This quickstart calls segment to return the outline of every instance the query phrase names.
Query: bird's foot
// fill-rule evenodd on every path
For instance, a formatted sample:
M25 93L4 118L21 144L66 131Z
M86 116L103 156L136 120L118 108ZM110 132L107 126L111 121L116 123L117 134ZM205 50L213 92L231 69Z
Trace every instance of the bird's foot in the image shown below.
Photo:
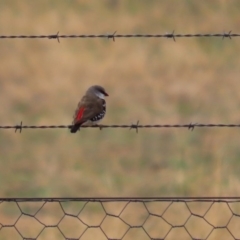
M99 130L102 130L102 125L96 124L94 124L94 126L99 128Z

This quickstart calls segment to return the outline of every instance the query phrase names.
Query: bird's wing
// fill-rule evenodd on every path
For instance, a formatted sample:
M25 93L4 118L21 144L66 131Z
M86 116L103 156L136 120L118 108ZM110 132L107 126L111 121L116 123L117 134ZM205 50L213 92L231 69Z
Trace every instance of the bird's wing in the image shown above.
M94 96L84 96L79 103L74 115L73 124L80 124L80 125L87 121L91 119L102 112L103 110L103 105L105 101L105 100L99 98Z

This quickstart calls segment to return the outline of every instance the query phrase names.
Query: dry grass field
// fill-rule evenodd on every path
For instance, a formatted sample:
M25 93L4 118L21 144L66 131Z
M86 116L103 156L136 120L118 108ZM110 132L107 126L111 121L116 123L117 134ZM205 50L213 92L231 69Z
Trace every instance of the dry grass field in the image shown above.
M239 55L240 47L238 38L229 39L213 38L177 38L175 43L172 39L117 38L115 42L107 39L61 39L59 44L57 40L37 39L0 40L1 63L0 68L0 125L13 125L22 121L27 125L70 124L77 103L87 88L93 84L99 84L105 87L110 96L107 100L107 114L102 124L130 124L138 120L143 124L184 124L192 122L203 123L240 123L240 99L239 88L240 60ZM198 128L193 131L185 129L141 129L137 135L134 130L120 129L83 129L73 136L67 129L47 130L25 130L20 134L10 130L0 130L0 187L1 197L97 197L131 196L138 197L161 196L239 196L240 186L240 150L239 146L240 136L239 129ZM188 1L162 1L110 0L100 1L60 0L23 1L0 0L0 35L28 35L53 34L59 32L63 34L104 34L116 31L120 34L143 33L163 33L175 31L175 33L221 33L225 31L239 32L240 14L240 2L236 0Z

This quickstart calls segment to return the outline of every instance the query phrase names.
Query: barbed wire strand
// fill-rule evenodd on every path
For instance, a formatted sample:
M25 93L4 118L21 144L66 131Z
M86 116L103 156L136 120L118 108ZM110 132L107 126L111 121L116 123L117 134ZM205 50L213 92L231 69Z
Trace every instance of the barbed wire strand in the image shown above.
M232 31L225 32L221 33L208 33L186 34L177 34L172 31L171 33L159 34L116 34L117 32L116 30L114 33L108 34L84 34L76 35L78 34L65 35L61 35L60 36L59 31L55 34L45 35L0 35L0 39L57 39L58 42L60 42L60 38L101 38L112 39L114 42L116 38L168 38L172 39L176 42L176 38L194 38L201 37L199 38L206 37L219 37L223 39L226 38L240 37L240 33L232 33Z
M205 124L199 123L179 124L154 124L140 125L138 120L136 124L125 124L119 125L115 124L111 125L94 125L90 126L84 125L80 127L83 128L98 128L101 130L105 128L122 128L135 129L137 134L140 128L186 128L192 131L197 127L200 128L240 128L240 124L213 124L209 123ZM14 129L16 133L18 131L21 133L23 129L41 129L39 130L48 129L62 129L66 128L70 129L73 125L23 125L23 124L22 120L21 123L16 125L0 125L0 129Z

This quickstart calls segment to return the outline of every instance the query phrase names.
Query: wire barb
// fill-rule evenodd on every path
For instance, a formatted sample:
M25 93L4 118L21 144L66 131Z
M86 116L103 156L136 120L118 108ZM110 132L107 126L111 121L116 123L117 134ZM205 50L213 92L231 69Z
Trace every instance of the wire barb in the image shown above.
M58 30L57 34L51 35L50 34L48 38L51 39L57 39L58 43L60 43L59 36L59 32Z
M229 33L225 33L224 31L222 39L223 41L225 37L226 39L226 37L230 39L231 41L232 37L231 39L231 33L232 31L227 32Z
M16 125L15 128L15 134L19 129L19 133L23 132L22 131L22 126L23 128L22 124L22 120L20 124L21 125Z
M189 130L193 131L195 127L195 125L196 127L198 123L192 123L194 124L190 123L188 127Z
M113 39L113 42L115 42L115 35L117 31L116 30L113 34L109 34L107 37L109 38L107 39Z
M130 131L132 129L136 129L136 133L138 133L139 123L139 119L136 124L132 124L130 127Z
M166 36L167 38L171 38L175 41L173 42L176 42L174 33L174 29L173 32L171 34L167 33Z

